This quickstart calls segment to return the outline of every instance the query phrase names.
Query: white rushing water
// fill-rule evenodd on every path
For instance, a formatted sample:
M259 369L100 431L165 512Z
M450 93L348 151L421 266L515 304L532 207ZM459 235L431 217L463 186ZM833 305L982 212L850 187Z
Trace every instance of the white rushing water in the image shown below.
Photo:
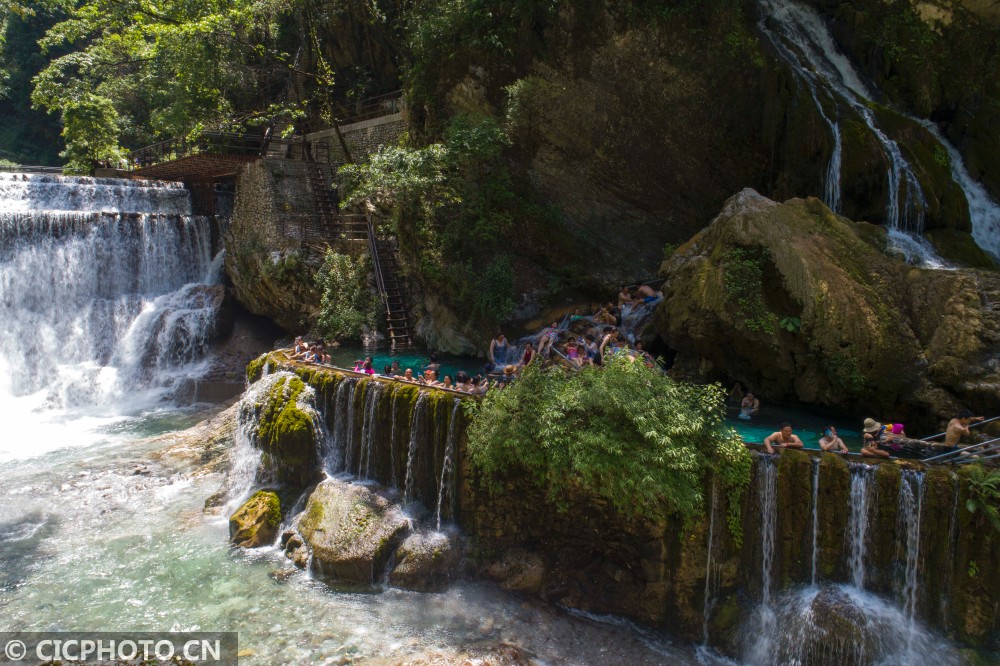
M927 202L914 170L897 143L880 126L871 105L881 97L864 80L847 57L840 52L830 31L816 10L793 0L758 0L762 16L759 28L800 82L808 89L820 116L830 130L833 145L825 179L824 200L831 209L838 212L841 202L840 169L842 148L839 115L851 114L866 125L880 145L888 166L886 174L887 196L885 216L890 244L910 261L931 268L946 268L946 264L922 235ZM958 152L933 124L925 120L910 118L928 129L949 153L953 179L966 194L975 241L983 248L1000 258L1000 208L981 185L970 176ZM828 99L831 110L824 102Z
M221 257L212 257L210 220L191 216L189 193L177 184L0 173L0 414L7 435L0 443L0 461L100 439L88 435L118 419L157 408L171 399L181 383L207 370L207 348L215 325Z
M858 589L863 590L865 586L865 561L868 527L875 485L875 470L873 466L861 463L851 463L849 520L848 525L848 543L850 550L848 563L852 584Z

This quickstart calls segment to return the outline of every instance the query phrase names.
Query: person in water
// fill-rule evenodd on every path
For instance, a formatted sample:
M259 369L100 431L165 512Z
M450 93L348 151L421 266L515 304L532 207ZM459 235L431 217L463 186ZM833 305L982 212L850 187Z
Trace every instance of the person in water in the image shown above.
M633 298L628 286L623 285L620 292L618 296L618 305L620 306L632 302Z
M741 382L736 381L728 395L728 399L729 399L738 404L740 404L745 396L744 388Z
M531 342L527 342L523 353L518 365L521 369L531 364L535 356L534 348Z
M868 417L864 422L863 429L863 443L861 451L862 455L868 457L881 457L886 458L890 457L890 453L884 450L879 447L882 432L884 431L884 426L880 423Z
M781 430L773 433L763 440L765 451L769 454L773 454L775 446L783 449L786 448L803 449L804 445L801 439L793 433L793 428L789 422L783 422L781 428Z
M557 321L552 321L549 327L545 328L540 335L538 347L538 354L547 357L549 354L553 345L560 335L560 330Z
M491 342L489 349L488 356L490 362L495 367L504 366L507 362L508 356L512 348L512 346L501 331Z
M738 418L742 420L748 421L759 414L760 402L749 389L741 402L741 410Z
M836 429L833 425L829 425L825 428L823 436L819 440L820 448L824 451L842 453L848 453L849 449L839 436Z
M955 418L951 419L947 427L944 442L944 446L955 447L960 444L962 437L971 435L970 424L976 422L984 421L984 416L973 416L972 412L966 409L958 413Z

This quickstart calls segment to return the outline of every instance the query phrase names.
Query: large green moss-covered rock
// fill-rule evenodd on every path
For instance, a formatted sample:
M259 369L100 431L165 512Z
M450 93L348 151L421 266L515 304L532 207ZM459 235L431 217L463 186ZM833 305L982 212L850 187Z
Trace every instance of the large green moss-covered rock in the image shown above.
M817 199L793 199L781 205L747 189L729 200L712 224L678 249L664 265L665 299L656 314L657 331L678 354L677 370L707 380L727 375L742 381L765 399L840 406L857 411L891 414L919 430L936 428L935 418L948 417L963 403L1000 413L1000 399L987 397L985 387L1000 377L988 368L994 342L990 294L1000 280L992 273L918 270L884 254L884 236L879 228L835 215Z
M253 445L262 451L261 469L264 476L275 482L304 487L318 480L320 473L318 464L317 439L320 422L315 403L315 390L292 373L280 372L262 377L245 395L240 404L240 421Z
M276 493L262 490L257 492L240 507L229 519L230 541L237 546L245 548L253 548L273 544L281 519L281 510L280 501Z
M410 527L409 521L399 508L383 496L365 487L329 478L319 485L310 496L298 527L299 531L312 551L314 568L322 574L339 581L371 584L379 580L391 555Z

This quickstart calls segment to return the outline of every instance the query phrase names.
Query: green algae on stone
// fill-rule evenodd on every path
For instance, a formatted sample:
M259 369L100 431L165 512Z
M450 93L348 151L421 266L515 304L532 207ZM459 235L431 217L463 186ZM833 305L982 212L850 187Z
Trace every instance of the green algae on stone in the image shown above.
M246 501L229 519L230 540L234 544L244 548L254 548L269 545L274 542L281 519L281 505L278 495L271 491L262 490L257 492Z

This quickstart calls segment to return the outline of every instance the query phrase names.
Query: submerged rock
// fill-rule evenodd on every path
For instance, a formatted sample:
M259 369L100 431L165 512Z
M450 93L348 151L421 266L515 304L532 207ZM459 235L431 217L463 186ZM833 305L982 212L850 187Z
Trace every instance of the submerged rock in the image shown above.
M518 549L512 549L505 554L503 558L489 565L486 571L487 576L500 583L501 587L509 590L527 593L536 593L541 590L545 575L545 564L541 557L534 553Z
M276 493L262 490L257 492L230 517L229 523L230 539L233 544L245 548L254 548L270 544L274 542L281 519L280 501Z
M458 534L437 532L418 532L407 537L395 552L397 563L389 577L389 582L396 587L425 592L443 590L456 572L461 556Z
M401 509L386 498L365 487L334 479L329 479L319 484L310 497L297 528L312 551L313 565L317 571L336 580L371 584L380 578L392 553L411 526Z

